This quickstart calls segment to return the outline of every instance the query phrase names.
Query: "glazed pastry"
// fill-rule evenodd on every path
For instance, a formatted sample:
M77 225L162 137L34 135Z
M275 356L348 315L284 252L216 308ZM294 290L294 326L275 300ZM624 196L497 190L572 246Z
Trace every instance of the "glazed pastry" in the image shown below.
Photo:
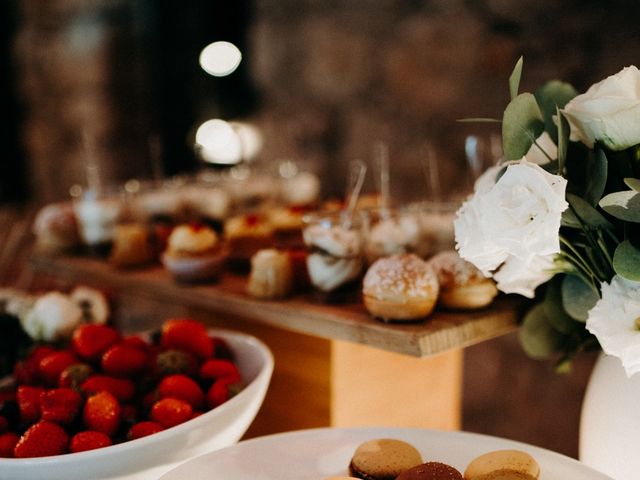
M396 480L463 480L462 474L458 470L451 466L440 462L429 462L416 466L405 471L396 478Z
M317 288L326 292L331 291L358 278L362 270L363 264L361 253L361 235L357 230L347 229L337 225L329 227L317 224L306 228L303 233L305 243L311 252L307 258L307 267L311 283Z
M468 465L464 473L464 480L492 480L496 479L505 480L538 480L540 473L540 469L536 460L529 454L525 452L517 450L499 450L487 453L476 458Z
M111 251L109 259L115 266L125 268L139 266L149 263L153 258L153 252L149 232L143 225L133 223L129 224L121 224L115 227L115 232Z
M213 280L217 278L221 272L228 254L214 230L199 224L191 224L177 226L169 236L167 249L162 256L162 263L172 274L177 281L191 282Z
M349 474L356 478L370 480L381 480L394 479L403 472L422 463L422 459L421 455L415 447L408 443L400 440L392 439L375 439L360 444L354 453L349 466Z
M274 245L273 227L260 216L253 214L231 217L225 222L224 229L224 235L229 247L231 259L248 262L253 255L260 249L272 248Z
M387 218L382 218L376 223L371 228L367 238L365 250L368 261L371 263L379 258L396 254L413 252L418 244L420 231L417 219L407 213L403 215L394 215Z
M485 277L475 266L461 258L457 252L453 250L438 253L428 261L438 276L440 287L440 292L437 304L445 308L467 310L477 309L485 307L491 303L498 293L496 286L493 280Z
M436 274L428 264L414 254L401 254L379 259L368 269L363 281L363 296L365 307L373 316L386 320L415 320L428 316L433 310L437 300L439 287Z
M280 298L287 296L291 292L293 285L293 271L290 258L288 254L274 249L265 249L257 252L251 259L251 270L248 282L247 289L248 293L255 297L267 299Z
M80 239L78 231L78 227L72 202L62 202L48 205L42 208L36 215L33 226L33 232L36 238L36 248L47 253L52 253L69 250L79 245Z

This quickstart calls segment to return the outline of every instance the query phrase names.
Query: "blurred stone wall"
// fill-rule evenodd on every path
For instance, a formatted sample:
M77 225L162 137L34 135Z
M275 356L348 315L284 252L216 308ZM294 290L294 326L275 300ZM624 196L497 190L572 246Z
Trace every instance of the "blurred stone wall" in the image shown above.
M256 110L242 118L259 126L266 138L261 160L269 164L287 157L312 164L323 176L328 194L342 194L347 161L358 157L370 162L374 143L382 140L389 145L392 164L392 190L403 200L417 199L430 194L422 167L427 140L436 148L443 192L469 185L463 148L464 136L471 134L488 135L499 131L495 125L460 124L455 119L480 116L499 117L508 99L507 78L519 55L526 57L522 88L531 90L547 79L560 78L572 82L579 90L637 60L640 42L637 24L640 5L630 0L246 0L250 14L244 57L252 86L259 100ZM95 140L105 176L116 181L149 169L147 141L163 113L149 96L159 80L148 63L156 61L145 49L144 23L170 4L145 0L16 0L22 12L15 50L25 115L24 136L35 194L43 199L64 195L70 184L84 182L82 132L88 132ZM170 29L175 34L193 31L200 19L196 1L185 3L183 15L163 19L165 26L180 22L186 25ZM201 92L203 88L185 77L183 85L176 78L170 88ZM185 48L185 38L175 39L176 50ZM186 132L181 132L171 141L186 142ZM161 107L168 97L154 99ZM165 47L172 45L170 38L162 40ZM170 60L165 56L161 72ZM188 159L170 158L173 163Z

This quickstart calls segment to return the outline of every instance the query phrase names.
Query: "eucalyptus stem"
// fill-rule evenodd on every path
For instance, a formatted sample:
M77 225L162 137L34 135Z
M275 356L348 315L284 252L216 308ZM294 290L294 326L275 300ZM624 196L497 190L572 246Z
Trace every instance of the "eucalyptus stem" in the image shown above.
M597 242L601 249L603 254L607 261L610 268L610 273L613 272L613 259L610 254L608 250L608 248L605 242L602 234L600 230L598 232L598 237Z
M589 277L594 278L600 278L593 270L590 265L582 255L573 246L564 236L560 235L560 241L575 257L576 266L581 266L583 270ZM568 258L574 258L572 257L568 255Z

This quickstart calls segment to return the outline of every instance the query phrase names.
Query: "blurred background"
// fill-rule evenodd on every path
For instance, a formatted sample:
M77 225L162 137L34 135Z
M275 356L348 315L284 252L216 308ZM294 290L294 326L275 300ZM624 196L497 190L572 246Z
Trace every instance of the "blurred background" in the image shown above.
M104 182L114 184L136 177L192 172L205 167L219 169L247 161L267 169L291 159L320 174L327 197L343 193L347 162L354 158L370 159L374 142L383 141L390 147L392 193L404 200L416 200L435 193L422 172L428 144L436 152L439 192L450 193L466 181L465 139L473 133L495 150L496 125L460 124L455 119L467 117L500 117L508 99L507 79L519 55L525 58L522 90L532 90L552 77L570 81L578 91L638 60L640 4L633 0L419 0L213 0L5 0L0 3L0 112L3 118L0 138L5 152L0 163L0 203L68 199L70 186L86 184L86 155L96 156ZM525 359L513 334L466 350L464 428L523 440L576 456L579 406L593 357L577 365L570 378L556 376L549 366Z

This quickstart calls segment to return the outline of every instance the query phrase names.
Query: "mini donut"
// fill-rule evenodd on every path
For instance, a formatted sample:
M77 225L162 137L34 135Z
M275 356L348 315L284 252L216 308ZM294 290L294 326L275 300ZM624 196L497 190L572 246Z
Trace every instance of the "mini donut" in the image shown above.
M428 316L433 310L437 302L439 288L437 276L431 267L423 260L414 254L398 254L376 260L366 272L363 282L363 298L366 309L374 316L386 321L390 320L399 321L416 320Z
M493 280L487 278L472 264L462 259L455 250L447 250L439 253L432 257L428 262L437 275L440 286L440 291L438 303L442 308L465 310L479 309L489 305L497 295L498 291Z

